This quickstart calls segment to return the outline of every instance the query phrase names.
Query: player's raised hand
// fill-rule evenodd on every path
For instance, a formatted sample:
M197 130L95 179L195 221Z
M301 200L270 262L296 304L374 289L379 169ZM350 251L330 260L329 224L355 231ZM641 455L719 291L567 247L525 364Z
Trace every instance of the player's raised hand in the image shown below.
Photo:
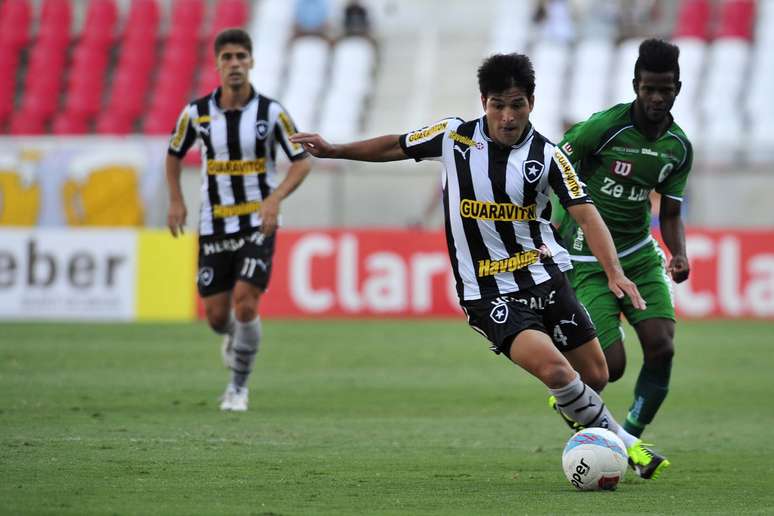
M325 158L334 157L334 146L329 143L318 134L314 133L308 133L300 132L292 135L289 139L294 143L301 144L309 153L316 157Z
M672 279L677 283L680 283L688 279L690 271L690 266L687 257L683 255L674 255L670 261L667 270L671 275Z
M609 279L608 284L609 288L619 300L626 296L628 296L631 300L632 304L636 309L643 310L646 308L646 302L641 296L635 284L625 276L622 273Z
M171 201L168 211L168 218L167 222L171 233L175 238L179 235L183 235L187 214L187 210L184 202L177 200L179 201Z

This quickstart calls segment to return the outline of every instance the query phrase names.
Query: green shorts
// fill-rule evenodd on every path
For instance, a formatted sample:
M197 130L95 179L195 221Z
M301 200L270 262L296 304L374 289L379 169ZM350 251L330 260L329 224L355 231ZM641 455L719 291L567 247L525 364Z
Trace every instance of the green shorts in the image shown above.
M645 310L635 309L627 296L619 301L609 289L607 277L598 262L573 262L574 268L568 275L577 297L586 307L594 323L602 348L606 349L617 341L623 341L623 332L620 315L624 315L630 324L635 325L643 320L655 318L675 319L672 282L666 271L666 257L654 240L630 255L620 259L625 275L635 284L648 305Z

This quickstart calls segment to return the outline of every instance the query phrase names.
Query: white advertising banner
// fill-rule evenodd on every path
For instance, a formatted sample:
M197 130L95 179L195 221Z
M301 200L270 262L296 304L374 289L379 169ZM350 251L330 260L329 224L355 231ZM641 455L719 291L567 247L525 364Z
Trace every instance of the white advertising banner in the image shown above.
M132 320L135 316L135 291L137 263L137 233L132 230L86 230L72 231L5 229L0 231L0 320Z

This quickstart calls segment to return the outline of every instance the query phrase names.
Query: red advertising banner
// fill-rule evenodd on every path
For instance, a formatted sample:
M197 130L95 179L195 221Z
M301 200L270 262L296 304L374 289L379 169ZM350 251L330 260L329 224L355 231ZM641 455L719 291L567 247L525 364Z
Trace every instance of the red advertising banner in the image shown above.
M269 290L261 302L260 314L271 317L446 317L460 315L443 231L397 230L282 230L279 235ZM690 229L687 235L687 247L692 269L689 281L675 286L675 298L678 314L692 318L774 318L774 231L752 230L718 230Z
M727 318L759 318L774 319L774 230L722 230L690 229L686 236L687 252L691 266L691 272L689 280L675 287L675 300L679 315L694 318L718 317Z

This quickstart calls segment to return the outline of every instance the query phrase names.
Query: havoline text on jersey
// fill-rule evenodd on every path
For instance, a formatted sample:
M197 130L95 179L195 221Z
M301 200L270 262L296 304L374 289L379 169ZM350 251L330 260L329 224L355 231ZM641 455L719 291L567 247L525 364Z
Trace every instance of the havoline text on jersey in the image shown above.
M275 164L277 142L291 161L304 158L306 153L301 145L290 142L289 137L297 131L290 116L278 102L257 93L251 87L251 98L241 109L222 111L219 103L221 91L219 87L213 93L193 101L183 108L171 137L168 153L182 158L198 138L201 142L202 164L201 172L202 194L199 222L199 232L202 236L238 233L261 226L260 203L277 187L278 179Z

